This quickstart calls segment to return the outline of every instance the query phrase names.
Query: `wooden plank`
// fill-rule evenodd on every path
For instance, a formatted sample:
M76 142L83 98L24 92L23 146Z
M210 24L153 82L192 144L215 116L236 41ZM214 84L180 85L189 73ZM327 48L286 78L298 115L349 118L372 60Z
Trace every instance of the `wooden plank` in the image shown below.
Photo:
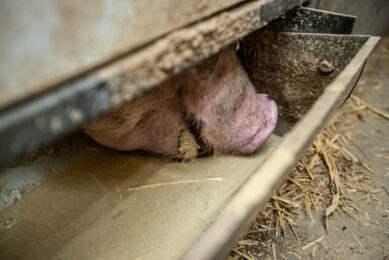
M14 1L1 0L0 5L0 67L0 109L49 89L54 85L80 74L134 49L156 38L173 30L199 20L238 3L243 0L222 0L210 1L188 0L184 1L178 0L157 1L147 0L113 1L105 0L71 1L54 0Z

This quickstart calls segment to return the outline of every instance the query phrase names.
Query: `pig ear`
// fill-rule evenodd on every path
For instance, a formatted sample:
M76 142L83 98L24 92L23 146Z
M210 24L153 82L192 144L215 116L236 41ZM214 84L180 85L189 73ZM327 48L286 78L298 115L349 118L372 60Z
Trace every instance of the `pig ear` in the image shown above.
M179 96L181 96L182 91L194 90L199 88L203 83L207 79L202 79L198 74L195 68L191 68L186 71L185 71L178 75L175 81L174 81L177 86Z
M235 50L230 47L227 48L221 51L217 62L215 67L213 75L217 77L218 75L222 75L228 71L232 71L242 67L238 65L240 65L240 61L237 56Z
M213 73L217 63L220 55L218 54L214 55L212 55L212 56L202 61L194 67L192 71L193 71L198 79L202 81L206 81Z

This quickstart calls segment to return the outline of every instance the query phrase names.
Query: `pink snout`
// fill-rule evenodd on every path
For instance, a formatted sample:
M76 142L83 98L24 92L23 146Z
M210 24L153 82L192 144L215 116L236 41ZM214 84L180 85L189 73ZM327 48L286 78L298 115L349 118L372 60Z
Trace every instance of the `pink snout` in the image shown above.
M241 146L240 152L246 153L251 152L259 148L271 135L276 125L278 116L278 110L276 102L269 96L265 94L256 94L258 102L257 105L258 113L263 113L263 120L262 124L257 126L256 132L253 132L252 136L246 144Z
M204 135L209 143L218 148L227 152L250 153L259 148L271 135L277 123L278 111L276 102L269 96L265 94L255 94L255 99L254 97L242 105L222 131L214 129L214 125L210 124L204 130Z

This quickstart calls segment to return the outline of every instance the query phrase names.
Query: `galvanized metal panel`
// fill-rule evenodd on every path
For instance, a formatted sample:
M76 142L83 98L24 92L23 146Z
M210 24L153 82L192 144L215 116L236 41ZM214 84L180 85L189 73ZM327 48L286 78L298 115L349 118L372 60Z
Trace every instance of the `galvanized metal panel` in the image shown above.
M320 0L312 0L310 6L320 9L328 10L330 11L354 15L358 18L357 19L354 28L353 33L358 34L381 35L389 26L389 0Z

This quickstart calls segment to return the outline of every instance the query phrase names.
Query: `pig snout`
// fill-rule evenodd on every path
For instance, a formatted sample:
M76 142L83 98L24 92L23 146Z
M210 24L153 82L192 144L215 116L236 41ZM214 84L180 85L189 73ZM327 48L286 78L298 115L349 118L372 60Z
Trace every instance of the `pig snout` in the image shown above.
M206 80L193 81L183 90L183 102L188 111L201 122L201 137L211 146L227 152L249 153L255 151L270 136L274 129L277 121L278 112L276 102L265 94L256 94L255 90L248 78L233 50L227 49L221 53L213 71ZM196 79L196 73L192 69L192 73Z
M257 109L256 112L257 112L256 119L251 120L248 118L247 121L251 123L251 127L247 127L247 132L243 128L243 132L238 126L237 132L239 132L242 139L239 143L239 139L233 143L238 147L234 149L243 153L247 153L251 152L255 150L270 137L276 125L278 114L277 106L275 102L272 98L267 95L263 94L256 94L257 102L252 106ZM249 113L248 117L254 117L255 119L255 115ZM244 128L245 122L242 122L241 126Z
M218 117L214 123L212 118L204 128L203 135L210 144L224 151L231 152L250 153L256 150L261 144L265 142L274 130L278 116L276 103L268 98L268 96L263 94L253 94L253 98L249 100L244 100L241 106L232 116L221 121ZM218 131L216 127L221 127L223 131Z

